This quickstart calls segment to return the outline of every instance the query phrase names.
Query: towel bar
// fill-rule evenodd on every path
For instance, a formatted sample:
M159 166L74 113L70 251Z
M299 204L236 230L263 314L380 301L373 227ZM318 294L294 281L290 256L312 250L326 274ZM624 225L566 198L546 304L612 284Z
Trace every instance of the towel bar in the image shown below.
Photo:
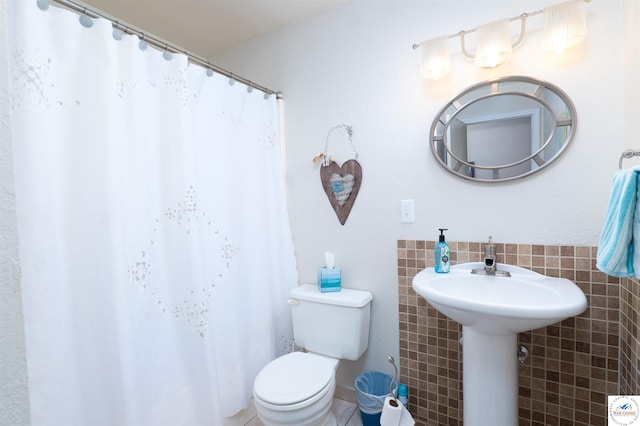
M628 149L621 154L619 162L619 169L622 169L622 163L624 159L629 159L635 156L640 156L640 150L636 150Z

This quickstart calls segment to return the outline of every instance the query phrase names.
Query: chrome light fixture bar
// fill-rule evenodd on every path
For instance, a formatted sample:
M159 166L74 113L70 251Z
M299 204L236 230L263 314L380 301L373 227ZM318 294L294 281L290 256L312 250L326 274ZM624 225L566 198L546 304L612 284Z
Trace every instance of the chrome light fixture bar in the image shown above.
M493 68L510 59L512 50L518 46L524 38L526 31L526 21L530 16L545 15L544 35L546 49L561 53L564 49L581 43L587 35L586 19L583 4L592 0L570 0L536 11L523 13L518 16L499 20L468 30L464 30L457 33L427 40L413 45L413 49L421 49L421 72L425 78L437 80L441 77L450 73L452 69L448 40L460 36L460 45L462 53L467 57L473 59L477 66ZM477 32L475 53L470 53L465 44L465 35ZM516 40L512 42L509 26L512 22L520 20L520 31Z

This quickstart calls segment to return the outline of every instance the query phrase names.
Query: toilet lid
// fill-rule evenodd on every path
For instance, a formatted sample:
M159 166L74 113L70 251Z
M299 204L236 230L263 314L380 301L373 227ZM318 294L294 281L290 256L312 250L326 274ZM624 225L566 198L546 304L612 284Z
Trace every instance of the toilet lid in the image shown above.
M254 385L254 391L257 397L268 403L276 405L292 405L308 399L322 391L330 382L334 373L334 364L329 359L302 352L293 352L276 359L263 368L256 378Z

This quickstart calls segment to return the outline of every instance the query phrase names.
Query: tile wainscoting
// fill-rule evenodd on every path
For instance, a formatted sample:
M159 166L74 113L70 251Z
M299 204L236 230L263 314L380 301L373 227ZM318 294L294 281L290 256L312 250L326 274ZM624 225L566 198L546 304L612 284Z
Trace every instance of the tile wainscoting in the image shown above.
M620 336L620 394L627 395L640 395L640 337L639 332L640 310L640 281L634 278L632 279L623 279L621 289Z
M529 349L530 356L519 368L519 424L523 426L575 425L580 426L605 426L607 422L607 395L640 394L640 340L638 334L640 303L640 283L634 279L621 279L608 276L595 268L596 248L551 245L505 244L497 243L496 248L498 261L524 267L548 276L567 278L575 282L587 295L588 307L584 313L548 327L519 334L518 341ZM410 387L410 409L418 425L463 425L462 378L462 354L459 342L462 333L461 326L438 312L412 290L412 278L421 270L433 264L433 241L399 240L397 244L401 380ZM452 264L483 260L485 242L450 242Z

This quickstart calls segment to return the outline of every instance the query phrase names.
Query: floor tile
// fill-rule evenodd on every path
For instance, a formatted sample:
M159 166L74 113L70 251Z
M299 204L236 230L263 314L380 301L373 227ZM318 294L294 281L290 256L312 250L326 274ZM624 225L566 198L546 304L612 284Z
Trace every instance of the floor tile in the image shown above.
M334 398L332 405L331 410L335 415L338 426L346 426L353 415L357 408L357 405L351 402L338 398Z
M362 426L362 422L356 396L356 392L353 390L345 388L337 388L331 409L336 418L338 426ZM249 422L244 425L246 426L263 426L263 424L256 415Z

